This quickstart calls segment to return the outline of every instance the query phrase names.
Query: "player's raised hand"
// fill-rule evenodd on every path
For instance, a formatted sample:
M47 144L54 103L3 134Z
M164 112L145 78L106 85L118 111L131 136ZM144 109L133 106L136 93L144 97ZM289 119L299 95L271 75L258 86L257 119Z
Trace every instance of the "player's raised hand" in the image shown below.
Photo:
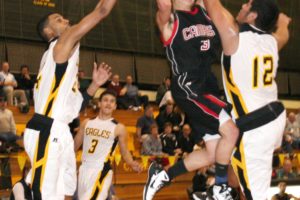
M282 24L289 25L292 19L285 14L284 13L280 13L277 21L277 24L280 25Z
M101 64L97 65L97 63L94 63L93 74L92 78L93 82L99 86L103 85L111 76L112 75L111 68L109 65L103 62Z

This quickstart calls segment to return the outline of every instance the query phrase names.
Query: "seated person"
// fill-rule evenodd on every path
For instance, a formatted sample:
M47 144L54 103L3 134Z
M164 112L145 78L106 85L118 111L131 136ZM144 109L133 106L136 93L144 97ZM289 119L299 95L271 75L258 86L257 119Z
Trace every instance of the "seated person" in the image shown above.
M16 78L18 85L17 89L20 89L25 91L26 96L28 103L32 99L34 83L36 81L30 76L29 71L29 66L27 65L22 65L21 64L20 73Z
M132 107L141 108L141 105L145 106L144 107L148 105L148 96L144 95L143 97L139 92L138 87L134 85L133 84L132 76L128 75L126 78L126 84L121 91L121 94L124 94L124 97L127 105L129 105L129 108L134 108Z
M151 105L147 105L149 106L146 106L144 111L144 115L139 118L138 118L136 126L136 134L137 138L141 143L142 141L142 139L145 135L150 134L150 126L155 123L155 121L153 117L153 107Z
M157 105L159 105L164 96L166 92L170 90L171 81L170 77L165 77L162 84L158 87L157 91L156 100Z
M18 85L17 86L17 82L13 74L9 72L9 67L10 67L8 62L3 62L2 65L2 70L0 73L0 86L3 86L3 90L6 96L7 100L9 106L12 106L14 104L13 102L14 98L19 99L21 104L26 105L28 105L28 103L24 90L16 89L15 89ZM16 102L14 103L18 105L20 103L18 102Z
M158 115L155 120L158 125L160 134L164 129L164 125L167 121L168 122L172 123L173 126L172 129L174 132L178 132L180 128L181 116L178 114L174 112L174 106L172 103L168 103L165 108L164 110L160 110L159 115Z
M189 124L185 124L182 129L182 132L179 136L178 141L179 147L184 155L193 151L193 148L195 144L194 138L192 136L192 130Z
M174 104L175 102L173 98L170 90L168 90L164 95L162 99L159 104L159 108L160 110L164 110L166 105L169 103L170 103Z
M288 115L286 123L285 132L285 134L289 134L292 137L293 141L292 146L293 144L294 149L300 149L300 125L298 121L297 122L296 114L294 112L290 112Z
M181 152L180 148L178 146L178 142L177 142L175 134L172 133L172 125L170 122L166 122L164 126L164 130L162 134L160 136L161 141L162 145L162 151L167 154L171 156L175 155L179 155Z
M277 179L284 179L284 180L296 178L296 173L293 171L292 162L290 158L286 157L284 160L282 168L277 171Z
M108 84L107 89L107 90L112 91L116 94L117 98L117 105L118 109L128 109L129 105L126 102L126 98L124 97L125 93L125 90L122 90L123 87L120 83L119 80L119 76L118 74L114 74L110 83ZM121 92L122 91L122 94Z
M16 127L15 122L12 111L11 111L5 107L7 107L7 102L5 94L1 93L3 94L0 94L0 134L6 133L10 133L16 135Z
M164 155L162 151L162 146L161 139L160 139L157 125L155 123L150 126L150 134L146 135L146 136L142 142L142 146L141 153L142 155L157 156Z

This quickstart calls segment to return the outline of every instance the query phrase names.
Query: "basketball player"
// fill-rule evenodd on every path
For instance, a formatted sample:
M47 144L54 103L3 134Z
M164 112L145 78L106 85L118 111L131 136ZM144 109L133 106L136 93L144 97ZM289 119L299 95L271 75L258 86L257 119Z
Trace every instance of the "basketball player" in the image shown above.
M106 200L112 181L113 172L111 166L111 158L113 155L117 144L119 144L121 154L126 163L135 171L140 172L142 171L142 167L138 162L134 161L130 153L127 148L127 134L125 126L112 118L112 114L116 107L116 96L114 92L108 91L104 91L101 95L99 99L98 105L100 109L98 116L93 119L88 119L83 122L78 133L75 138L75 151L77 151L83 142L82 163L79 170L78 193L79 200L93 199Z
M32 169L28 176L26 181L30 183L33 191L34 199L53 199L58 200L74 194L76 187L76 165L74 149L74 143L68 125L74 118L78 116L81 105L93 96L99 86L107 81L111 73L110 67L103 63L98 68L95 63L93 74L93 80L86 92L81 95L76 85L78 69L79 51L79 40L109 14L117 0L100 0L95 9L78 23L72 26L69 24L69 20L57 13L48 14L38 23L38 31L42 38L49 43L49 48L44 54L41 63L40 69L34 89L34 109L36 113L27 124L24 136L24 145L31 162Z
M271 180L273 150L280 147L286 121L285 117L286 113L283 105L278 100L277 86L275 80L278 64L278 52L286 43L289 37L288 26L291 20L285 15L279 13L279 9L274 0L251 0L243 5L236 19L242 25L239 27L232 15L224 8L219 0L204 0L208 12L212 20L216 26L220 35L223 48L222 68L223 76L223 81L227 99L233 106L232 113L240 130L240 138L232 159L232 165L242 187L247 200L260 200L267 199L267 193ZM277 30L273 33L272 32L277 26Z
M203 138L206 144L206 151L195 151L190 154L183 160L178 162L166 171L158 169L156 165L152 164L149 168L149 175L147 183L144 189L144 200L151 200L154 196L156 192L168 183L175 177L188 171L192 171L211 164L216 164L216 176L215 195L220 199L231 198L231 189L227 184L227 171L233 149L238 138L239 132L229 114L230 110L229 106L211 93L215 90L210 82L212 75L211 66L215 53L218 38L217 31L201 5L201 1L189 0L157 0L158 7L157 18L157 23L160 30L162 39L166 48L167 56L171 64L173 75L171 87L171 91L175 101L178 105L187 115L189 119L193 130L199 137ZM221 137L216 134L220 133Z

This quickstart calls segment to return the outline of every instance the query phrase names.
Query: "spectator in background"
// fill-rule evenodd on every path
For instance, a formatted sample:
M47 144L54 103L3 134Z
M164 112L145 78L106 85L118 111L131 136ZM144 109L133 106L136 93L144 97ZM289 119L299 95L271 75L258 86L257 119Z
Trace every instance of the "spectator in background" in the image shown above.
M153 107L150 105L149 105L145 107L144 115L139 118L138 118L136 126L136 136L137 136L139 141L141 142L144 135L150 134L150 126L153 124L155 124L155 121L153 115Z
M79 88L80 92L82 93L87 90L87 89L89 86L91 81L85 77L85 72L83 70L79 70L78 72L78 76Z
M283 136L283 140L281 146L283 153L292 153L293 151L293 139L291 135L286 133Z
M117 98L117 107L120 109L128 109L129 105L126 104L126 100L124 96L126 91L121 89L123 88L119 81L119 76L120 75L116 74L112 76L112 79L107 88L107 90L112 91L116 94Z
M142 155L157 156L164 155L162 151L162 145L160 137L159 138L158 126L154 123L149 127L150 131L150 134L147 134L142 143L142 148L141 153Z
M296 174L297 173L293 172L292 166L292 162L290 158L286 157L284 160L282 168L277 171L277 179L282 179L286 180L296 178Z
M33 93L33 89L35 80L30 76L29 71L29 66L27 65L21 65L20 69L20 73L16 78L18 85L17 89L25 90L24 91L28 102L30 102L31 101Z
M163 97L168 90L170 90L171 81L170 77L165 77L162 83L158 88L157 90L156 101L157 105L159 105Z
M0 134L3 133L9 133L16 134L16 128L15 121L13 115L13 114L10 110L6 108L7 104L7 102L5 94L1 93L3 94L0 94Z
M288 194L285 192L286 188L286 183L284 182L280 182L278 185L279 189L279 193L275 194L272 198L272 200L289 200L293 198L294 200L298 200L300 198L297 198L290 194Z
M122 86L119 81L119 76L118 74L114 74L112 77L112 79L110 83L108 84L107 89L108 90L115 92L115 93L117 96L118 97L119 97L122 89Z
M299 125L300 123L300 108L298 108L298 111L296 115L296 120L298 123Z
M173 98L170 90L166 92L159 104L159 108L160 110L164 110L166 105L169 103L175 104L175 102Z
M174 113L174 106L172 103L168 103L165 108L164 110L160 110L159 115L158 115L155 120L158 125L160 134L164 129L164 126L166 122L170 122L173 125L172 130L176 132L178 132L180 129L181 116L178 114Z
M18 85L17 86L17 82L13 74L9 72L9 69L10 67L8 62L3 62L2 64L2 68L0 74L0 80L2 87L3 85L3 90L7 98L7 101L9 106L13 105L13 101L15 97L16 98L20 100L20 104L21 103L24 105L28 105L28 103L24 90L15 89ZM15 104L18 104L18 102L15 102Z
M148 105L148 96L144 95L142 96L139 91L137 86L133 85L133 81L132 76L128 75L126 78L126 84L121 91L121 94L124 94L124 97L127 105L129 105L129 108L137 109L141 109L141 105L144 105L144 107Z
M182 129L182 131L181 135L179 135L178 141L179 145L179 149L180 147L183 154L184 155L193 151L193 148L195 144L194 138L192 136L192 130L189 124L185 124Z
M172 133L172 125L170 122L166 122L164 125L164 130L162 134L160 136L161 141L162 145L162 151L167 154L172 156L174 155L178 155L182 152L181 151L178 145L175 134Z
M300 124L297 122L295 113L294 112L290 112L288 115L288 117L286 123L285 133L291 135L291 136L293 140L293 147L296 149L300 149Z

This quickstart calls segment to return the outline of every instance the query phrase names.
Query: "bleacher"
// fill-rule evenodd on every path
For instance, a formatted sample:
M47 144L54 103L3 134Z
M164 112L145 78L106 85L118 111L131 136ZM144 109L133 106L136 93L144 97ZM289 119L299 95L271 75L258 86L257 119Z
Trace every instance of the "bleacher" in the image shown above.
M142 199L143 188L146 181L147 175L147 166L144 166L144 171L139 174L133 172L128 168L127 168L125 163L121 160L117 165L117 162L113 162L114 175L113 182L114 183L117 196L121 199L132 200L137 199ZM116 110L113 116L116 120L121 122L126 125L128 133L128 147L136 159L142 162L139 151L139 144L135 140L135 127L137 118L143 114L143 111L120 110ZM188 199L186 190L191 184L193 173L190 173L179 177L175 179L173 184L160 192L155 199L167 200L168 199L177 199L183 200ZM20 153L13 153L9 155L0 155L0 157L8 156L10 160L11 179L13 185L21 177L20 162L20 157L26 157L25 151ZM32 106L27 114L20 113L17 107L10 107L9 108L14 114L17 130L17 135L22 135L26 124L32 116L34 112ZM91 109L87 109L87 110L81 113L80 118L82 120L88 117L91 118L96 116L97 112ZM0 196L4 197L9 195L9 191L5 190L0 190ZM80 153L77 157L78 165L80 164ZM22 146L22 141L18 143ZM27 158L27 162L29 162Z

